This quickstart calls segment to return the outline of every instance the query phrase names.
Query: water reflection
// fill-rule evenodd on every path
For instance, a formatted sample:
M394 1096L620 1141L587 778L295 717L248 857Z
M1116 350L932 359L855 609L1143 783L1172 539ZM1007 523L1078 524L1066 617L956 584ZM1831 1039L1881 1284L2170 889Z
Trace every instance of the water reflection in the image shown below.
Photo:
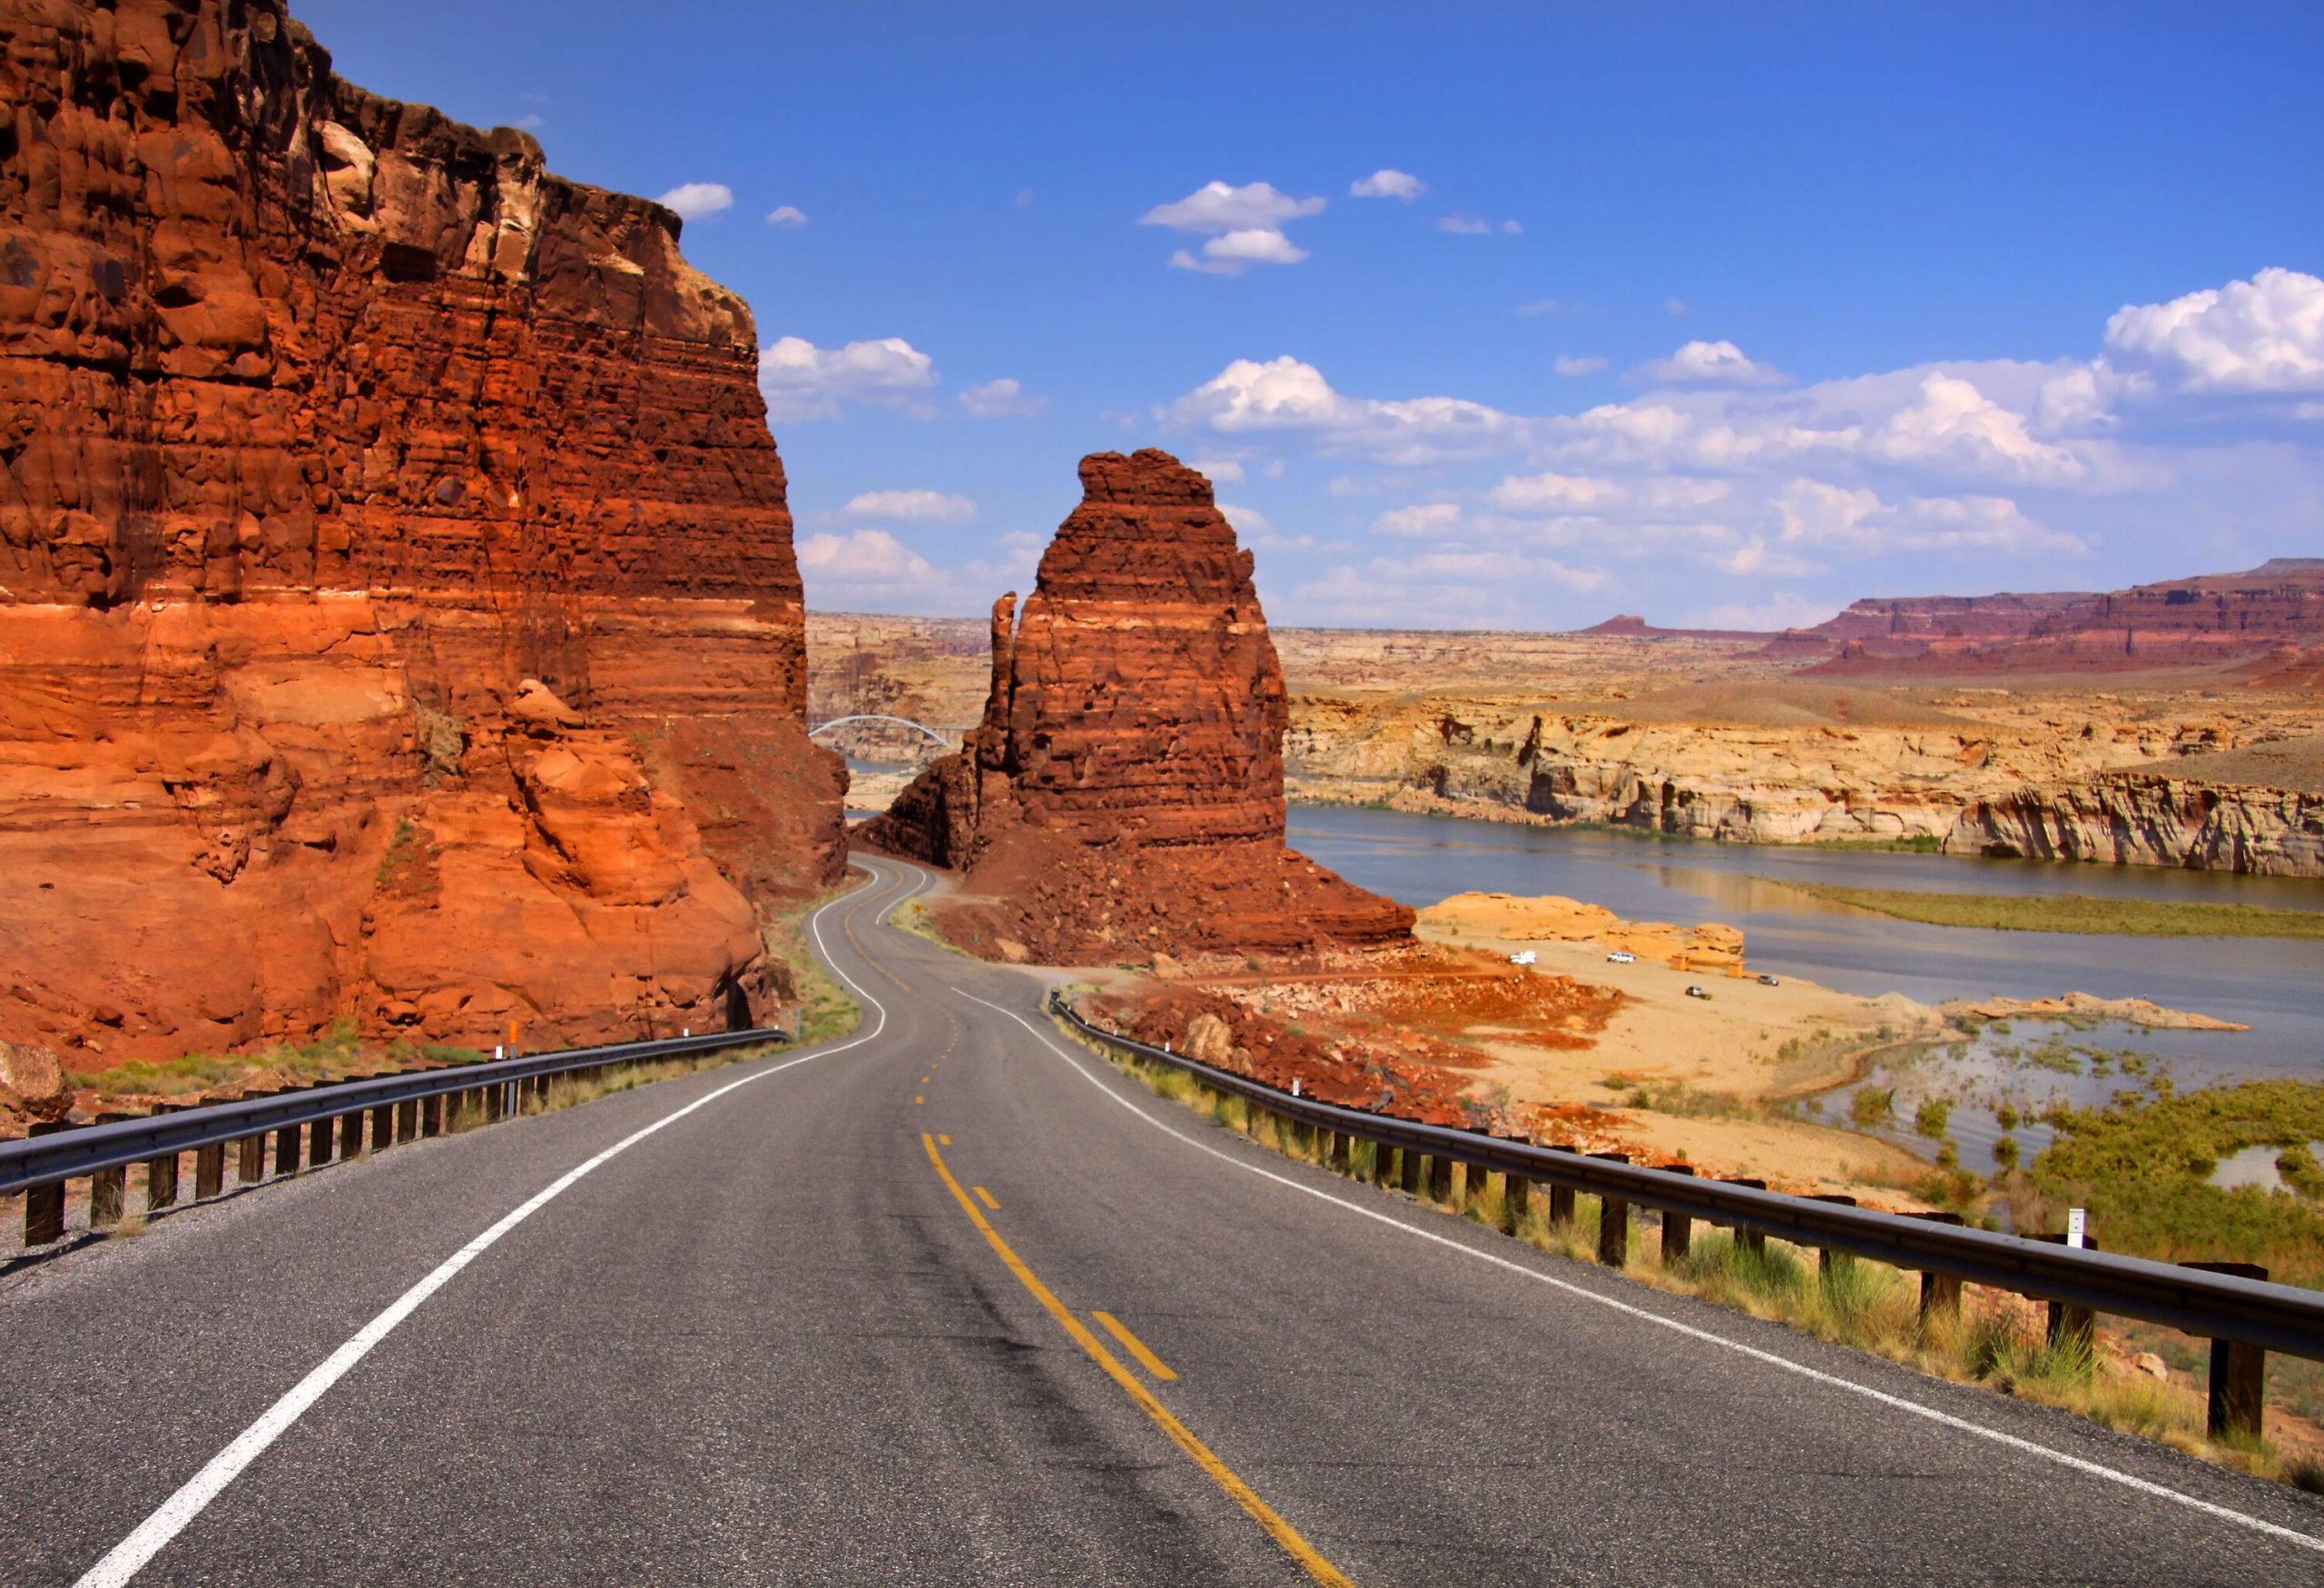
M2171 1062L2182 1088L2259 1075L2324 1076L2324 942L2279 939L2140 938L2001 932L1925 925L1825 902L1781 885L1786 880L1856 886L2171 900L2324 910L2324 882L2167 870L1961 859L1932 855L1733 845L1485 824L1390 812L1304 807L1292 814L1293 845L1355 883L1419 907L1462 891L1562 894L1601 904L1627 918L1690 924L1717 920L1745 928L1753 966L1868 996L1894 991L1929 1004L1965 998L2056 996L2074 990L2111 998L2137 997L2250 1025L2249 1033L2136 1032L2139 1048Z

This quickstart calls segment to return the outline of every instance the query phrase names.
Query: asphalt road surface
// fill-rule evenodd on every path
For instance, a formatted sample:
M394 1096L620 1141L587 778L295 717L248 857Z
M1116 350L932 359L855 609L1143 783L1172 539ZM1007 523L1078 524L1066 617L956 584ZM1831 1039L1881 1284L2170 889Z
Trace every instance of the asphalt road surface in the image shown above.
M866 1010L853 1037L310 1172L0 1275L0 1579L12 1585L123 1581L223 1583L2309 1583L2324 1581L2324 1504L2040 1408L1961 1388L1541 1253L1404 1198L1265 1154L1118 1076L1042 1021L1034 978L950 954L882 921L923 874L873 858L871 883L818 916L814 931Z

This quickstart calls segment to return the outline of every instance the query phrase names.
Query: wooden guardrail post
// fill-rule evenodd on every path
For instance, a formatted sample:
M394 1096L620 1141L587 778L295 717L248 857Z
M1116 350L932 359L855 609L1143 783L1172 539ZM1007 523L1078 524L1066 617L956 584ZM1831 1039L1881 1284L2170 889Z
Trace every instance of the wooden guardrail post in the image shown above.
M1430 1200L1440 1205L1449 1205L1452 1198L1452 1159L1439 1152L1429 1159L1428 1194Z
M274 1133L274 1173L277 1178L297 1172L300 1168L302 1145L305 1133L303 1127L293 1124L279 1127Z
M1501 1228L1506 1233L1513 1235L1517 1233L1528 1211L1531 1181L1528 1178L1512 1172L1504 1171Z
M1630 1207L1626 1200L1601 1192L1598 1254L1600 1263L1618 1268L1626 1267L1629 1243ZM1590 1158L1622 1163L1630 1162L1629 1154L1617 1152L1590 1153Z
M1549 1222L1552 1227L1571 1225L1576 1219L1576 1193L1571 1186L1556 1180L1548 1183L1549 1198ZM1547 1150L1575 1153L1578 1149L1560 1144L1547 1144Z
M90 1199L90 1222L92 1229L116 1227L125 1213L126 1191L126 1169L121 1165L95 1171L91 1177ZM100 1125L122 1121L133 1118L126 1113L101 1112L94 1122Z
M1394 1182L1396 1149L1388 1145L1374 1143L1374 1186L1384 1188Z
M396 1116L399 1105L392 1103L380 1103L370 1110L370 1134L371 1149L375 1153L395 1144L398 1137Z
M179 1195L179 1155L173 1152L156 1156L144 1161L145 1178L145 1210L149 1213L176 1205ZM178 1111L173 1106L165 1105L151 1110L151 1114L157 1115Z
M2247 1342L2222 1338L2211 1341L2207 1418L2207 1433L2214 1440L2233 1437L2259 1438L2263 1432L2266 1354L2263 1348ZM2191 1262L2180 1265L2192 1269L2265 1281L2270 1273L2265 1266L2239 1262Z
M1354 1138L1351 1132L1335 1130L1332 1134L1331 1163L1333 1168L1344 1176L1351 1173Z
M2085 1355L2094 1347L2094 1312L2089 1307L2052 1300L2046 1303L2045 1343L2053 1351L2070 1345ZM2047 1243L2063 1245L2068 1241L2065 1232L2045 1232L2031 1238ZM2100 1250L2095 1241L2085 1238L2083 1249Z
M1765 1249L1765 1237L1763 1232L1738 1223L1733 1227L1735 1247L1763 1256ZM1768 1189L1764 1179L1746 1178L1723 1179L1720 1183L1741 1186L1759 1189Z
M1962 1281L1955 1276L1924 1270L1920 1276L1919 1316L1924 1326L1939 1314L1957 1317L1961 1310ZM1931 1222L1957 1227L1965 1223L1962 1216L1952 1212L1932 1211L1913 1214L1916 1218Z
M422 1136L430 1138L442 1135L445 1131L447 1102L447 1094L438 1092L419 1100L419 1131Z
M178 1153L166 1153L145 1160L145 1211L150 1213L174 1206L179 1198L180 1161Z
M483 1119L487 1124L496 1123L502 1118L505 1091L502 1084L496 1081L482 1089L484 1093Z
M364 1110L357 1109L340 1116L339 1140L339 1155L343 1159L351 1159L360 1155L364 1148ZM350 1080L372 1078L361 1077Z
M195 1198L199 1200L218 1197L223 1190L225 1142L215 1142L195 1150Z
M392 1139L399 1142L409 1142L419 1135L420 1099L408 1099L395 1105L396 1114Z
M61 1180L28 1189L25 1194L24 1243L26 1248L47 1244L63 1238L64 1224L65 1183ZM29 1127L28 1135L35 1137L50 1135L71 1128L65 1120L35 1121Z
M1400 1183L1402 1190L1408 1195L1418 1197L1421 1191L1424 1156L1408 1146L1400 1151Z
M1847 1255L1817 1246L1817 1252L1819 1282L1829 1284L1846 1271L1851 1260ZM1813 1195L1809 1199L1848 1207L1858 1206L1857 1199L1852 1196L1835 1194Z
M311 1167L320 1167L333 1160L337 1118L328 1116L310 1122L308 1131L308 1161Z
M1687 1258L1690 1251L1692 1218L1687 1214L1667 1209L1661 1214L1661 1245L1660 1260L1666 1264ZM1695 1169L1689 1164L1664 1165L1665 1172L1689 1176L1697 1174Z
M235 1140L237 1180L239 1185L250 1185L261 1179L265 1177L267 1132L261 1130ZM241 1100L252 1100L278 1095L271 1091L244 1091Z

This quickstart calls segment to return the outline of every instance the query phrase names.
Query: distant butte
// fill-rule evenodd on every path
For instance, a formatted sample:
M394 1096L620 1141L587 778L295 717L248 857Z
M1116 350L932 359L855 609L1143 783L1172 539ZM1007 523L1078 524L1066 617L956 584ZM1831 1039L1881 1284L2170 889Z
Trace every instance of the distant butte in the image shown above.
M1252 559L1215 505L1209 481L1166 452L1085 457L1078 469L1084 494L1042 557L1035 590L1011 622L1015 597L1004 596L993 609L991 684L982 719L960 753L934 764L858 834L875 847L962 871L966 900L948 912L950 936L989 956L1089 963L1168 953L1311 952L1407 943L1412 911L1352 886L1286 847L1282 745L1288 713L1283 674L1251 581Z

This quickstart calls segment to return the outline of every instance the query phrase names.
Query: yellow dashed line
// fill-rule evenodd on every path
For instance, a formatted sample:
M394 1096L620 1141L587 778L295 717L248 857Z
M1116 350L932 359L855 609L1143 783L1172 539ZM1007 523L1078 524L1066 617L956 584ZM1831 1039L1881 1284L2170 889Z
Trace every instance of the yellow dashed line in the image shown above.
M997 1199L981 1185L977 1185L972 1188L976 1195L990 1210L999 1210L1000 1206Z
M1354 1588L1350 1579L1334 1567L1164 1406L1047 1287L1004 1240L949 1170L931 1135L922 1133L923 1147L943 1183L1009 1270L1080 1347L1098 1364L1196 1465L1255 1519L1315 1582L1334 1588Z
M1147 1346L1113 1315L1098 1309L1090 1315L1128 1350L1136 1360L1158 1380L1175 1382L1178 1376L1160 1360Z

